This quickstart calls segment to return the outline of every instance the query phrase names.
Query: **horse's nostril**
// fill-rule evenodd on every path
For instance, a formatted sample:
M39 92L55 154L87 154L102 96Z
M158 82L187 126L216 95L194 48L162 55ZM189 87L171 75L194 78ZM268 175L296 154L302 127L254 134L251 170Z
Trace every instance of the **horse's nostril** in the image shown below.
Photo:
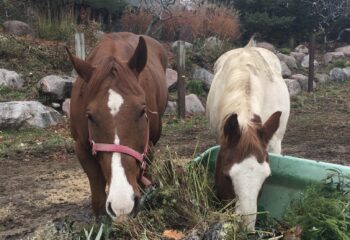
M116 215L112 208L111 202L108 202L107 205L107 210L110 215L112 215L112 217L116 217Z

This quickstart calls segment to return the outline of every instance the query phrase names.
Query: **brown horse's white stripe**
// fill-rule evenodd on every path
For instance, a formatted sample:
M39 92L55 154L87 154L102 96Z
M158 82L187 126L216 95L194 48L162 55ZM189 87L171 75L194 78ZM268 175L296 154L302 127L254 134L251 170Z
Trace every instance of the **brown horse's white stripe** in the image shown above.
M107 212L113 220L117 220L121 216L129 214L132 210L134 206L134 193L133 189L131 185L128 181L121 160L121 153L112 153L111 170L111 182L109 187L109 191L106 204L106 208ZM114 117L118 114L119 110L122 105L124 101L121 95L109 88L109 95L107 104L110 110L111 115ZM117 130L115 128L115 133L114 144L120 144L120 140L117 134Z

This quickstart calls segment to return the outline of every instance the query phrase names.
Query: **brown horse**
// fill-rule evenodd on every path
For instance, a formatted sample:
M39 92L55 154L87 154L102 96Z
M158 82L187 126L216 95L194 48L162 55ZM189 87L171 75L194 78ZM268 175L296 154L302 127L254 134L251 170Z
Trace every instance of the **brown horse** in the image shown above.
M143 175L145 168L144 156L147 152L148 146L154 144L159 140L161 133L161 117L165 110L167 102L167 91L165 79L165 73L167 62L167 56L163 47L155 40L146 36L140 36L130 33L111 33L104 36L90 54L86 61L77 58L68 53L78 76L72 90L70 114L71 118L71 133L75 141L75 149L79 160L88 177L91 189L93 210L97 216L105 211L116 221L123 220L128 214L136 214L140 200L141 194L139 186L144 187L149 183Z

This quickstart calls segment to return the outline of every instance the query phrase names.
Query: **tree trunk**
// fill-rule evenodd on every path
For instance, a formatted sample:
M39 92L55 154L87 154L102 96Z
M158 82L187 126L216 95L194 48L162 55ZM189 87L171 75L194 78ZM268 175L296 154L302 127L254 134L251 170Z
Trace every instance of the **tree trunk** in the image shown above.
M177 93L178 99L177 98L178 110L178 117L182 119L186 118L185 117L186 111L185 92L186 94L185 81L185 76L184 78L185 70L185 53L186 55L185 48L185 43L182 41L178 41L177 49L178 53L178 60L177 64L178 72Z
M145 34L146 35L150 35L155 24L160 20L159 16L155 15L154 15L152 19L152 20L148 26L146 31Z

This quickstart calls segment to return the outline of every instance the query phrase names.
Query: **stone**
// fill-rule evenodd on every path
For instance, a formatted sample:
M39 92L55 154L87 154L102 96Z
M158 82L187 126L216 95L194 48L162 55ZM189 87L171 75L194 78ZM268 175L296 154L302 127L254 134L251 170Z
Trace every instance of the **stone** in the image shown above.
M213 49L218 48L222 46L223 42L219 39L216 37L212 36L205 39L204 47L208 47Z
M276 53L276 49L275 49L274 45L270 44L272 43L264 42L258 42L257 44L256 42L256 47L264 48L271 51L271 52Z
M342 69L345 74L346 74L348 80L349 78L350 80L350 67L347 67Z
M302 61L301 64L302 67L305 68L309 68L309 55L305 55L305 56ZM319 62L318 64L317 60L314 60L314 65L315 71L319 66Z
M307 91L308 89L308 77L304 75L300 74L295 74L291 76L291 78L296 80L298 81L300 85L302 90ZM316 83L314 81L313 83L313 89L317 88L316 87Z
M4 69L0 69L0 85L5 86L11 88L16 88L14 89L22 88L24 81L21 75L13 71L11 71Z
M309 49L304 45L300 44L302 45L298 45L294 50L294 52L298 52L300 53L307 54L309 53Z
M290 96L290 97L294 97L300 93L302 89L301 88L300 84L299 84L298 80L292 79L284 79L285 82L287 86Z
M206 89L209 90L213 80L214 76L212 73L207 70L203 68L195 68L194 72L193 73L193 80L197 80L201 81Z
M344 59L345 57L344 53L342 52L327 52L324 56L324 60L325 64L329 64L330 62L334 62L334 60L339 59Z
M173 101L168 101L168 102L165 112L166 113L170 114L171 113L176 113L177 111L177 102Z
M67 98L67 100L66 98L62 104L62 110L65 115L69 118L70 116L70 100L71 102L70 98Z
M301 65L301 63L303 59L305 56L305 54L304 53L296 52L291 52L290 55L291 56L295 58L297 65Z
M348 78L347 74L342 70L344 69L338 68L334 68L330 70L330 74L329 74L332 81L341 82L343 82L347 80Z
M39 89L40 93L42 93L45 95L49 96L54 101L61 101L65 99L67 97L69 97L72 89L72 85L75 79L71 77L63 77L55 75L50 75L41 79L38 84Z
M284 77L289 77L292 73L291 71L285 62L281 61L282 75Z
M44 128L54 125L58 123L62 120L62 116L55 110L49 107L45 106L39 102L35 101L15 101L11 102L4 102L0 103L0 129L15 129L35 127Z
M330 82L330 80L331 80L329 75L328 74L324 74L316 73L315 76L315 81L321 84L324 84Z
M4 32L8 34L11 34L17 36L31 35L34 33L33 30L27 23L19 21L13 20L9 21L7 21L3 23Z
M293 56L289 56L281 53L277 53L277 57L282 61L285 62L290 69L296 69L297 67L296 60Z
M51 106L56 109L60 108L61 105L58 103L54 102L50 104L52 105Z
M169 89L173 88L176 84L178 79L178 75L177 71L173 70L174 69L167 68L166 71L166 78L167 88Z
M194 45L188 42L185 42L185 49L192 50L193 46ZM179 41L175 41L172 45L171 47L173 51L176 51L177 49L177 45Z
M186 107L186 113L193 114L204 113L205 111L205 109L198 97L198 96L194 94L190 94L185 97Z
M350 45L346 46L340 47L336 49L335 48L335 52L342 52L345 56L350 57Z

